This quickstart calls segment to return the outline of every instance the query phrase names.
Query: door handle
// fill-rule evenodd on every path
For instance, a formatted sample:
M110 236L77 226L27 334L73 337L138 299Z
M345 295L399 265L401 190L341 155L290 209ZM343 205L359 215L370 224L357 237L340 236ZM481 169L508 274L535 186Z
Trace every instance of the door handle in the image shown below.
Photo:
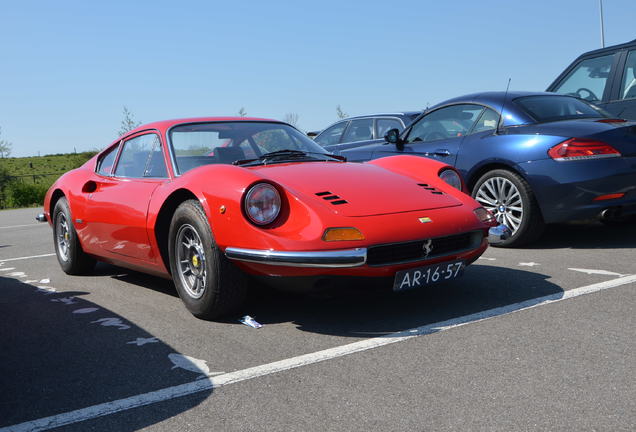
M439 156L446 157L451 155L450 151L446 149L436 149L433 153L433 155Z

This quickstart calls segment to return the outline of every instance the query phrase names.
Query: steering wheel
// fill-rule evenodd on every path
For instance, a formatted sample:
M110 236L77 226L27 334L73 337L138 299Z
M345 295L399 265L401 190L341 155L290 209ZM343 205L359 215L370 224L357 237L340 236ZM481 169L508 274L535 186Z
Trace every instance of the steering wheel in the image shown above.
M582 99L590 101L596 101L600 99L589 89L587 88L579 88L575 93L576 93L576 95ZM587 97L584 97L581 93L582 91L588 93Z

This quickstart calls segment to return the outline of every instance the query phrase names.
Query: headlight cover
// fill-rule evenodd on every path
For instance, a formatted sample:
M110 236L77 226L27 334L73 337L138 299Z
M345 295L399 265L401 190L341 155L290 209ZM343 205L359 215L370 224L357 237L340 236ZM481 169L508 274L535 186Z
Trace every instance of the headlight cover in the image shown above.
M244 204L244 209L247 216L251 222L257 225L266 225L272 223L279 215L281 207L281 200L280 195L276 188L272 185L267 183L258 183L251 187L246 194Z
M442 170L439 174L440 179L459 190L462 191L462 181L460 176L454 169L446 169Z

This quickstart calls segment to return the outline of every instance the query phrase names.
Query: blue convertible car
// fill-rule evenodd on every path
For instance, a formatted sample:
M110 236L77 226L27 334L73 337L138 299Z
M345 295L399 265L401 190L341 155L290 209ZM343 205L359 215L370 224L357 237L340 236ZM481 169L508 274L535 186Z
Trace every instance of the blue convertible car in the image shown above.
M614 118L596 106L574 97L545 93L517 92L489 92L450 99L428 110L401 133L391 129L385 136L386 142L357 147L341 151L325 147L346 157L351 161L362 161L395 154L410 154L434 158L455 166L465 177L467 191L513 231L513 235L499 246L517 246L537 239L541 234L545 224L600 216L606 220L618 220L636 212L636 123Z

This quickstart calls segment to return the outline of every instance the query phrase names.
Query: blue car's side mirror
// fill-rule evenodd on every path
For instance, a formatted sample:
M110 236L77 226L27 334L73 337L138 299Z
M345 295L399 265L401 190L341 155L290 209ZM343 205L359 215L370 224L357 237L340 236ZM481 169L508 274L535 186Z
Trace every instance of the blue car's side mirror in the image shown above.
M393 129L388 130L384 136L384 138L388 143L397 145L400 144L400 140L401 141L399 136L400 132L397 128L393 128Z

